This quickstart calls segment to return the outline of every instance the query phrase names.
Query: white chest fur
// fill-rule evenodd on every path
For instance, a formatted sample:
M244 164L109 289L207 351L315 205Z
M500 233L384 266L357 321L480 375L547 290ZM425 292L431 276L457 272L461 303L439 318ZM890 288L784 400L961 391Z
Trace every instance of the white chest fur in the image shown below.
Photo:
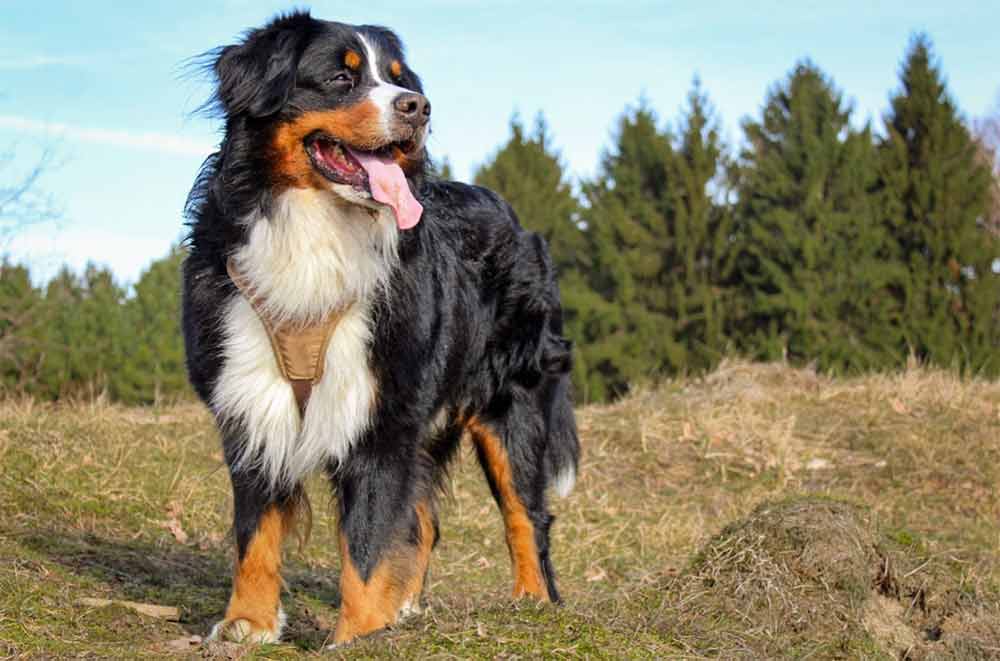
M233 258L264 303L263 309L273 320L289 322L319 319L331 310L355 301L332 335L326 352L323 378L314 386L304 418L300 417L291 385L282 377L263 323L244 296L233 297L224 315L223 366L213 392L212 408L223 425L238 424L245 438L239 461L245 466L257 463L272 488L293 486L312 470L342 460L369 425L378 386L370 367L371 325L371 299L386 282L395 260L397 231L390 211L374 213L357 205L345 205L331 193L295 189L285 193L275 201L273 218L249 218L249 241Z

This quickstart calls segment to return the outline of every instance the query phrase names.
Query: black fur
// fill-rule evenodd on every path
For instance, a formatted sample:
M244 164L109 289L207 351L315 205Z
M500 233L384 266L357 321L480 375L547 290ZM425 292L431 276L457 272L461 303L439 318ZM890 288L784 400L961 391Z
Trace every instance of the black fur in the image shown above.
M391 543L420 540L412 506L419 498L433 498L463 434L463 422L473 417L490 426L505 445L517 491L535 525L535 538L550 598L558 599L547 545L551 519L546 506L545 488L558 472L576 465L579 453L568 386L572 347L562 336L562 320L555 274L542 238L521 228L511 208L490 190L431 178L418 169L408 178L425 210L420 224L399 236L399 264L387 293L376 299L370 363L379 388L372 424L342 464L328 467L337 496L341 525L354 564L366 579ZM220 328L227 301L239 294L226 274L225 261L247 238L240 220L256 209L267 214L274 184L266 145L277 125L328 102L318 88L324 52L332 59L352 31L361 30L384 51L403 56L400 40L389 30L322 22L296 12L248 34L243 43L216 51L217 107L226 119L225 137L218 152L207 159L191 193L187 209L190 218L189 255L184 266L183 323L190 379L201 398L209 402L222 365ZM265 505L295 499L296 493L270 493L250 470L232 470L236 538L242 555ZM243 443L238 424L221 429L226 459L231 465ZM444 429L429 435L427 422L443 407L451 413ZM419 92L421 82L407 67L402 84Z

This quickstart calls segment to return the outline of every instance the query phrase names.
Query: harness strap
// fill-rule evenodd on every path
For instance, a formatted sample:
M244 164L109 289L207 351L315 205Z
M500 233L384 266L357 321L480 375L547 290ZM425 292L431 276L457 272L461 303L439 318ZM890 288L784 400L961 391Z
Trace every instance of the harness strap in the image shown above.
M234 259L230 258L226 265L228 275L236 287L250 304L265 328L280 371L284 379L290 384L298 406L300 416L304 417L307 405L313 388L322 378L325 365L325 357L329 342L337 326L352 306L351 304L330 312L319 322L289 325L276 323L266 313L263 299L255 294L251 283L236 267Z

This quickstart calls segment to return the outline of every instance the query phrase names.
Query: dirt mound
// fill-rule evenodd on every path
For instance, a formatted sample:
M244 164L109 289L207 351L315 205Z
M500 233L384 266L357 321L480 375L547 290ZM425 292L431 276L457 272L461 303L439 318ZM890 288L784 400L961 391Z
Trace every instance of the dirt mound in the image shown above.
M942 582L931 563L912 548L905 547L882 535L868 509L849 503L811 496L761 505L746 518L728 526L704 547L684 572L666 583L663 605L654 617L655 628L694 654L735 658L800 658L983 659L1000 657L1000 615L995 604L964 591L960 599Z

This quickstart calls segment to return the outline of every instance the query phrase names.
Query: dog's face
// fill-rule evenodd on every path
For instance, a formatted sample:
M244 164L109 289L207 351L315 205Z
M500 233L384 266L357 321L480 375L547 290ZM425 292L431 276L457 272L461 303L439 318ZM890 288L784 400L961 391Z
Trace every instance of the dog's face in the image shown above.
M246 118L246 125L267 133L267 156L274 189L293 187L331 190L347 200L361 204L393 193L380 192L404 184L403 176L412 176L423 169L431 108L416 74L407 66L399 38L387 29L370 26L354 26L318 20L300 13L279 18L263 28L252 30L241 44L225 47L214 64L218 82L217 100L228 118Z

